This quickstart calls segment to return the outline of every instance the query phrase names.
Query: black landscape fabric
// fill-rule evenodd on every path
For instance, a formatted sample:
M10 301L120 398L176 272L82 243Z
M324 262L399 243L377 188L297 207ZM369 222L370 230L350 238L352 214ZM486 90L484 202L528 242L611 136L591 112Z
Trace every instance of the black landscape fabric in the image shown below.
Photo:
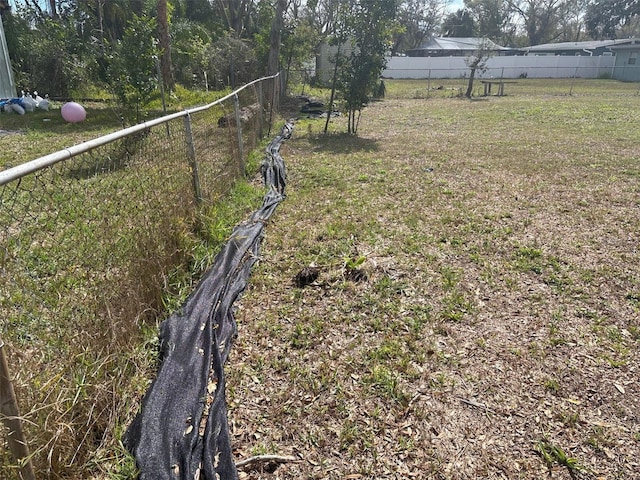
M285 166L279 152L282 142L292 136L293 124L288 122L277 137L269 144L262 167L262 173L267 189L262 206L252 214L249 220L237 226L210 268L180 310L162 322L160 329L160 367L156 378L145 395L141 410L127 430L122 441L135 458L141 480L185 479L220 480L236 480L238 475L233 458L228 427L223 366L227 359L237 328L233 312L234 304L246 287L251 270L257 259L265 224L285 195Z

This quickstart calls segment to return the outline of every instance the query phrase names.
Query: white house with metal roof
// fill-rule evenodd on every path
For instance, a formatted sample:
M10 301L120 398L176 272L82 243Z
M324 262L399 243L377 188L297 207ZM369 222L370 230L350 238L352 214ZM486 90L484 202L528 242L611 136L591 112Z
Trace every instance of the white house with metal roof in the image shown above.
M618 80L640 82L640 39L636 39L631 43L610 47L615 54L615 62L612 73L612 77Z
M579 42L565 42L542 44L519 49L519 54L541 56L595 56L602 55L609 56L614 54L611 48L634 43L636 39L630 38L626 39L581 41Z
M406 56L411 57L431 57L468 56L481 49L487 50L491 51L494 55L513 55L517 53L517 50L507 47L503 47L488 39L473 37L432 37L418 47L406 51Z

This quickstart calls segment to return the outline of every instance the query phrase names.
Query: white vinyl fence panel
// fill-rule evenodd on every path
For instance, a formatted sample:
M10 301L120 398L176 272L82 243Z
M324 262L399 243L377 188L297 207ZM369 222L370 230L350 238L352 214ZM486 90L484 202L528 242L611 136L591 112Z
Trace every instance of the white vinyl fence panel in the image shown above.
M616 57L610 56L499 56L490 58L487 63L487 70L477 74L477 78L569 78L573 77L588 78L597 78L611 75ZM469 68L465 62L465 57L390 57L382 75L386 78L406 79L443 78L460 78L469 75Z

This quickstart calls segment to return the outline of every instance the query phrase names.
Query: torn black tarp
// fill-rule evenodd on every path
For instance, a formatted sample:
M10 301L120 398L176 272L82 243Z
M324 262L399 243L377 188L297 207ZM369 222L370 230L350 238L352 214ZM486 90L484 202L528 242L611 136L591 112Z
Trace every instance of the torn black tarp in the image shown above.
M258 257L265 222L284 198L285 180L285 167L279 152L282 142L291 136L294 126L289 122L269 145L262 167L263 178L268 189L260 209L256 210L247 222L238 225L208 271L180 310L162 322L160 329L160 367L156 378L144 397L141 410L124 435L124 444L135 457L141 480L187 479L218 480L233 480L239 478L232 455L228 429L224 374L223 368L237 330L232 307L245 288L252 268Z

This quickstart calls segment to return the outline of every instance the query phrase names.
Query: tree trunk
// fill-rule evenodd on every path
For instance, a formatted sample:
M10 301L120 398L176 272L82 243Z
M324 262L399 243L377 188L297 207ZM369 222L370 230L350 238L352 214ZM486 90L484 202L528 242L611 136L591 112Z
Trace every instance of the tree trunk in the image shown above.
M0 416L4 425L7 430L7 443L14 459L17 463L23 465L20 467L19 478L26 480L34 480L35 477L30 458L29 450L23 430L22 419L20 415L17 401L9 373L7 360L4 351L4 343L0 337Z
M339 42L335 60L331 91L329 105L326 113L327 116L324 128L324 134L327 134L328 130L328 127L333 109L335 95L337 83L338 71L341 52L341 48L342 44Z
M51 12L51 16L53 19L57 19L58 17L58 15L56 5L56 0L49 0L49 4Z
M268 69L267 73L270 75L276 74L279 70L279 61L281 37L283 26L283 19L284 11L286 8L286 0L277 0L275 7L275 14L272 22L270 36L270 48L268 60Z
M472 94L473 86L474 79L476 71L476 68L472 67L471 70L468 84L467 89L465 95L467 98L471 98Z
M161 50L160 62L162 81L166 90L171 91L174 89L175 85L172 69L171 50L168 27L167 0L158 0L157 5L158 29L158 34L159 46Z

